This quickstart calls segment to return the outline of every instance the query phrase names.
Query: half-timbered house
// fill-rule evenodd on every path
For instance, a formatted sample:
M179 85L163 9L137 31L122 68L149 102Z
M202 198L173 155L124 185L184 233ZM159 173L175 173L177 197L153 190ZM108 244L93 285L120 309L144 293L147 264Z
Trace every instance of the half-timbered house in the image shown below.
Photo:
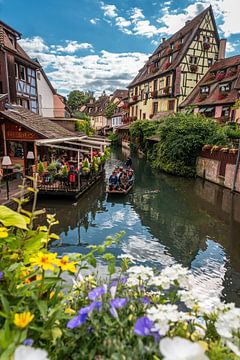
M8 94L9 100L12 104L17 104L38 114L38 97L37 90L36 71L39 65L29 57L19 44L18 40L22 37L20 33L4 23L0 21L0 94Z
M220 56L224 57L226 41L220 41L211 5L192 20L187 22L184 27L167 40L165 38L129 86L129 93L130 115L133 119L148 119L160 114L164 114L177 111L180 105L201 79L212 65Z

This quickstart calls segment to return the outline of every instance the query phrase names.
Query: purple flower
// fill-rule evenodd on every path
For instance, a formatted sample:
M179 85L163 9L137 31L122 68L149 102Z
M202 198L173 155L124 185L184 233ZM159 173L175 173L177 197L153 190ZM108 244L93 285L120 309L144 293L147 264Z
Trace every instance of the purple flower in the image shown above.
M34 339L28 338L23 341L23 345L28 346L32 346L34 341L32 340Z
M88 297L89 299L93 301L95 300L102 295L106 293L106 287L104 286L100 287L98 287L89 292Z
M111 314L114 318L118 318L118 314L115 308L111 307L109 310Z
M73 329L80 326L86 322L88 315L89 314L85 313L83 314L79 314L81 315L77 316L70 320L67 324L67 328L72 329Z
M85 314L89 314L91 312L96 308L99 312L100 311L102 306L102 302L100 301L95 301L93 302L88 306L81 308L78 313L81 315Z
M117 309L122 307L126 305L128 301L128 299L124 298L116 298L112 300L111 299L110 304L112 308L117 308Z
M145 304L147 304L147 305L151 303L149 298L145 296L146 297L141 298L140 301Z
M3 277L3 273L4 272L0 271L0 281Z
M134 333L140 336L147 336L152 335L152 334L151 330L153 326L153 322L147 317L140 317L136 322L134 328Z

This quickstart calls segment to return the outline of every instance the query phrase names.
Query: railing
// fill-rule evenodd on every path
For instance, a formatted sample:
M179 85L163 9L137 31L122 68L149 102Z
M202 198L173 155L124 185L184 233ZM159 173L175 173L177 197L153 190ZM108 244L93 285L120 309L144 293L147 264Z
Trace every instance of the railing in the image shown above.
M20 185L21 185L23 180L23 173L20 171L17 171L6 174L2 176L0 176L0 204L5 202L16 195L16 194L20 192L19 184Z

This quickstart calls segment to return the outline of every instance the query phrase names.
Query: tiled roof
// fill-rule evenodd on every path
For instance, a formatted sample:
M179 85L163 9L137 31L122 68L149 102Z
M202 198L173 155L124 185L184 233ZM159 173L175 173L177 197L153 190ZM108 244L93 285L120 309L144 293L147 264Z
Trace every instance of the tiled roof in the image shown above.
M194 105L203 106L217 104L230 104L235 102L238 97L238 89L240 89L240 55L232 57L221 60L216 61L197 85L194 89L180 106L181 107L185 107L190 105ZM231 83L231 89L225 97L221 97L219 93L219 85L225 83ZM201 101L200 90L201 86L210 86L210 91L206 98ZM224 77L218 77L217 75L224 71L225 73ZM235 68L235 72L229 71Z
M107 105L109 101L109 96L101 96L94 104L94 111L91 113L91 117L92 116L104 115L104 112L105 108Z
M8 120L12 121L37 134L42 138L51 139L58 138L71 137L74 133L68 130L48 119L40 116L28 110L27 110L20 106L11 106L11 108L3 111L0 111L0 115Z
M186 52L188 48L195 36L204 18L209 10L213 17L213 15L211 6L210 6L192 20L186 23L184 27L182 28L171 37L160 44L153 54L149 59L145 65L139 72L138 74L128 87L134 86L149 79L154 78L161 74L165 73L174 69L179 65ZM149 66L155 61L163 59L164 57L165 61L159 70L153 73L148 71ZM182 38L184 43L180 44L170 52L169 51L170 45L174 43L176 46ZM168 62L168 57L171 53L173 56L173 60L171 64L166 68L165 68Z
M116 98L121 99L127 98L128 96L128 90L126 89L117 89L117 91L116 89L112 95L112 100Z
M4 23L0 22L0 45L5 46L3 47L9 50L17 56L22 59L30 63L36 67L38 67L38 64L30 58L27 54L22 48L16 40L16 47L14 46L10 40L8 34L7 36L6 28L8 31L8 27Z

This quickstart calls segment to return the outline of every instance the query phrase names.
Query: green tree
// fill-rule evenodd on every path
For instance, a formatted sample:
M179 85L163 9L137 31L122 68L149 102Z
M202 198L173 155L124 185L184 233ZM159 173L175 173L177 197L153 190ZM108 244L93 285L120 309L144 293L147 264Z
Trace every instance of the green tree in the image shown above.
M79 132L83 132L87 135L90 136L94 134L94 130L91 126L90 121L90 119L86 119L84 120L80 120L76 121L75 126L75 131Z
M104 113L107 118L110 119L113 115L116 108L116 104L110 101L107 105L105 109L105 112Z
M80 106L85 105L88 103L91 98L93 98L93 93L89 92L85 92L78 90L74 90L70 92L68 96L67 104L73 113L79 111Z

